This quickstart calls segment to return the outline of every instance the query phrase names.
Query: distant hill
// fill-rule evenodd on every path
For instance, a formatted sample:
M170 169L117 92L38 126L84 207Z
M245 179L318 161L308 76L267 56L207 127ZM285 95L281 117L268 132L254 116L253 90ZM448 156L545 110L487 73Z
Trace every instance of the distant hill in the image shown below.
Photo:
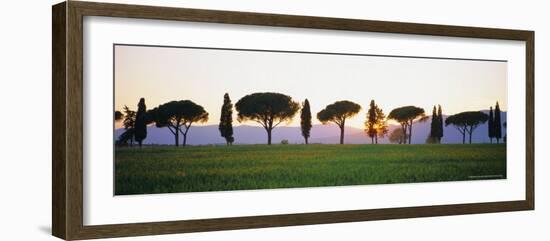
M225 140L219 135L218 125L208 125L206 126L193 126L189 131L187 143L192 145L225 144ZM266 132L262 127L258 126L241 125L234 127L235 144L262 144L267 142L267 136ZM339 128L333 124L327 125L313 125L311 132L310 143L336 144L339 143ZM281 126L274 129L272 135L272 143L279 143L286 138L291 144L305 143L301 134L300 127L293 127ZM174 144L174 135L166 128L158 128L149 125L147 138L145 139L144 144ZM346 127L345 132L345 144L365 144L370 143L370 139L366 135L362 129L350 127ZM424 144L429 133L431 120L420 123L414 123L412 141L413 144ZM444 136L441 143L462 143L462 135L452 126L444 127ZM477 128L472 138L472 142L479 143L486 143L490 141L487 135L487 122ZM124 129L115 129L115 139L124 132ZM502 112L501 118L503 123L507 120L507 116L506 112ZM390 143L386 138L381 138L378 143ZM400 126L394 125L389 126L390 131Z

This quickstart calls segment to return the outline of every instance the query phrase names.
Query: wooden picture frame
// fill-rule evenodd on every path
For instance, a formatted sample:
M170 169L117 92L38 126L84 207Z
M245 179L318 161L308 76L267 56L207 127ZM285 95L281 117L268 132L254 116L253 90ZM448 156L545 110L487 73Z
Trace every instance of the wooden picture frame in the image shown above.
M68 1L53 6L52 23L53 27L52 56L53 105L52 194L52 231L54 236L67 240L71 240L210 231L348 222L439 216L529 210L534 210L534 31L529 31L408 23L316 17L221 11L86 2ZM84 226L83 221L83 16L98 16L218 23L340 30L442 36L503 40L516 40L525 42L526 78L526 159L525 199L485 203L409 207L310 213L174 221L145 223Z

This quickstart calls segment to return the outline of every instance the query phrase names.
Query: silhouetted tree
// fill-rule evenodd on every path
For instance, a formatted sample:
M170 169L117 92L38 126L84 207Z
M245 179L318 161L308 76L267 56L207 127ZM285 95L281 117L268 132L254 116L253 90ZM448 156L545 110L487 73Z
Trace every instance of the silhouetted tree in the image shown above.
M371 100L368 111L367 112L367 117L365 123L364 122L365 127L365 131L367 134L371 139L371 144L374 144L374 139L377 135L376 123L377 119L377 115L376 109L377 107L374 101L375 100Z
M124 117L123 113L120 111L116 110L114 113L114 119L116 122L121 121Z
M389 113L388 118L396 121L400 123L403 133L403 137L406 138L408 137L408 143L411 145L412 128L413 122L417 120L420 121L424 121L428 118L425 114L424 109L414 106L405 106L394 109ZM408 128L408 133L406 132ZM405 140L404 143L407 143Z
M384 114L381 108L379 108L372 99L369 105L369 109L367 112L367 116L366 120L364 124L366 133L371 139L371 143L374 144L374 143L378 144L378 137L384 137L388 132L386 119Z
M501 111L499 105L499 104L497 101L495 108L494 115L494 135L495 139L496 137L497 145L502 137L501 115Z
M308 99L305 99L301 111L301 123L300 121L302 136L303 136L305 140L305 144L308 144L308 140L310 136L310 131L312 127L312 122L311 118L312 118L311 114L310 105Z
M444 122L442 112L442 110L441 105L438 105L438 123L439 125L437 129L437 133L436 135L437 139L437 143L441 143L441 140L444 135L444 126L443 128Z
M390 143L392 143L403 144L406 139L403 135L404 135L402 130L398 128L397 128L390 132L389 139Z
M430 128L430 133L427 140L427 143L437 144L441 143L441 139L443 136L443 120L441 107L439 104L437 108L436 108L435 104L432 111L431 123Z
M437 143L438 134L439 128L439 119L436 106L434 106L432 112L431 122L430 129L429 137L428 138L427 143Z
M161 105L148 112L151 119L159 128L166 127L171 131L175 138L175 145L179 147L179 134L183 134L183 146L185 146L187 141L187 135L190 128L193 123L202 123L208 121L208 114L203 107L189 100L182 100L178 101L172 101Z
M124 115L123 124L124 128L127 129L133 128L135 125L136 112L130 109L125 105L123 108Z
M136 117L134 135L135 139L138 143L141 148L142 146L143 141L147 136L147 123L146 110L145 99L141 98L138 104L138 112L137 110Z
M123 125L126 133L127 138L130 142L130 146L133 146L133 142L135 138L135 130L134 130L136 119L136 112L131 110L125 105L123 108L124 114Z
M465 144L465 140L466 134L469 134L469 142L471 145L472 139L472 135L473 131L477 128L479 124L485 123L488 119L488 115L482 112L478 111L466 111L468 112L463 112L453 115L449 116L445 121L445 126L451 125L455 126L455 127L463 136L463 144Z
M340 144L344 144L344 135L345 123L346 119L350 118L354 116L361 110L361 106L351 101L344 100L342 101L338 101L325 107L325 108L317 114L317 117L322 124L325 124L329 122L332 122L338 125L340 129Z
M226 92L224 96L224 101L221 110L221 114L219 126L219 129L221 136L225 138L226 142L227 145L231 145L234 141L233 134L232 119L233 121L233 104L232 104L229 96Z
M492 106L490 108L488 120L488 134L490 141L490 143L492 143L495 136L494 119L493 109Z
M258 123L267 131L267 141L268 145L271 145L272 130L281 123L287 121L291 121L300 108L299 103L293 101L291 97L280 93L265 92L263 93L254 93L241 98L236 104L236 109L238 112L238 121L241 122L250 120Z
M375 144L378 144L378 139L379 137L382 138L388 133L388 127L386 117L382 109L377 106L376 107L376 118L377 116L376 122L376 126L377 134L375 137Z

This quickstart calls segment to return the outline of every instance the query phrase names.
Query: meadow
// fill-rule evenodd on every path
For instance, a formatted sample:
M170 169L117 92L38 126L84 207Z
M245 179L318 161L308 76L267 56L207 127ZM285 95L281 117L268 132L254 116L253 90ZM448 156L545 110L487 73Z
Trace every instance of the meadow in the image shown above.
M506 146L502 144L479 144L463 145L459 144L385 145L338 145L315 144L311 145L271 145L197 146L178 147L168 146L145 146L141 148L115 148L115 195L166 193L263 189L306 187L404 183L454 181L506 178Z

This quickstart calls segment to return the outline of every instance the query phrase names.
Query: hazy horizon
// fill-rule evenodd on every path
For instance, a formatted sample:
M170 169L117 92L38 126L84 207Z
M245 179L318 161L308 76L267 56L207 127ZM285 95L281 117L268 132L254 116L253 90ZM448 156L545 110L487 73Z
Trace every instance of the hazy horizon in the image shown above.
M218 125L224 93L228 92L233 104L246 95L256 92L279 92L290 96L297 102L301 103L307 98L310 102L314 125L320 123L314 116L327 105L339 100L349 100L360 104L363 108L359 114L347 121L347 126L358 128L362 128L370 100L374 99L387 115L394 108L407 105L414 105L425 109L427 115L431 115L433 105L441 104L445 116L465 111L490 109L498 101L502 111L507 111L507 62L462 60L321 54L209 49L137 46L115 45L115 90L114 109L120 111L125 104L132 110L136 110L138 101L142 97L146 99L147 110L169 101L188 99L204 107L209 114L209 122L200 125ZM235 110L234 115L234 125L246 125L255 126L254 122L237 123ZM289 126L299 126L299 112Z
M255 122L251 121L243 122L238 122L236 119L236 112L234 112L234 117L233 127L261 127L260 125ZM211 123L210 121L206 123L201 123L198 125L203 126L218 126L220 122ZM276 128L283 127L300 127L299 122L296 126L296 124L292 124L286 125L282 124ZM345 127L348 128L364 129L364 126L354 126L346 124ZM117 125L115 129L125 129L122 125L122 120L121 120L117 122ZM393 126L400 126L400 124L394 121L389 121L388 124L390 127ZM317 122L312 124L313 126L318 125L323 125L323 124L317 121ZM484 110L478 110L484 112L488 112L488 108ZM507 113L507 111L505 110L501 110L501 113ZM295 118L299 118L299 113L297 113L295 117ZM312 114L313 118L317 118L314 115L315 114L316 116L316 113L312 113ZM154 123L147 125L150 126L154 126ZM427 113L428 116L431 116L431 110L430 113ZM448 116L447 114L443 113L443 116ZM422 121L416 121L413 123L417 123ZM352 119L358 117L358 115L352 118Z

